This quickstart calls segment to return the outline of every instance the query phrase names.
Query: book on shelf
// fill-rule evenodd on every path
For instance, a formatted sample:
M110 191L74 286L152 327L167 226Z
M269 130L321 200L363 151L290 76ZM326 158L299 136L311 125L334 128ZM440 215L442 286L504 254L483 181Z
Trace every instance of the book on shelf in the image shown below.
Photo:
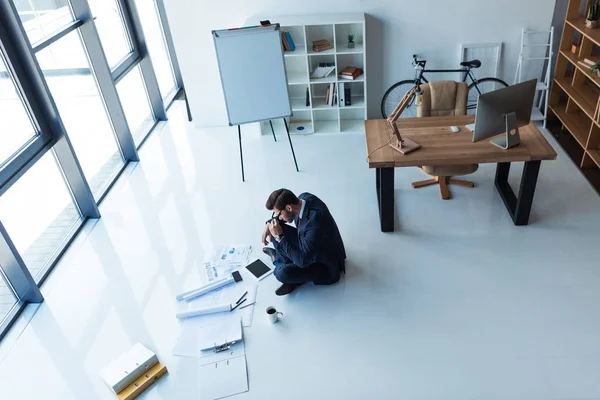
M331 83L327 86L325 94L324 103L324 104L332 106L335 105L336 97L336 85L335 83Z
M281 38L283 46L285 51L291 51L291 48L288 42L287 41L286 36L284 31L281 31Z
M315 68L312 72L310 76L311 79L319 79L324 78L330 75L335 69L335 63L320 63L317 68Z
M344 99L345 103L344 106L351 106L352 102L351 101L351 85L349 84L345 84L344 87Z
M329 104L330 106L334 106L336 103L336 85L335 83L331 83L330 85L331 87L330 94L330 99Z
M327 40L325 39L321 39L319 40L313 41L313 45L312 47L313 51L318 52L328 50L333 48L332 44Z
M363 74L363 70L361 68L355 67L346 67L338 75L340 79L353 80L357 79L357 78Z
M600 60L593 58L584 58L583 62L591 67L600 62Z
M291 51L295 51L296 47L291 35L290 32L285 32L285 37L287 41L289 46L291 49Z
M586 70L590 70L592 69L592 65L590 65L582 61L578 61L578 64L583 68L588 69Z

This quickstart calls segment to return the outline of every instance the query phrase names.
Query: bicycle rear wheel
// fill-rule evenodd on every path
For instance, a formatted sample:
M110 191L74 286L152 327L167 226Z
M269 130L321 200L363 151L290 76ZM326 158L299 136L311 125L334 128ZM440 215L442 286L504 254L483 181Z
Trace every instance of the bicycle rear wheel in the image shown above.
M412 80L405 80L396 83L387 90L383 97L381 104L381 110L383 118L387 118L391 114L407 92L415 86L415 82ZM409 104L402 113L401 116L405 118L410 117L416 117L416 105L414 101L414 95L413 98Z
M495 78L482 78L468 86L468 95L467 110L467 114L474 115L476 112L478 97L482 94L491 92L509 86L505 82L499 79Z

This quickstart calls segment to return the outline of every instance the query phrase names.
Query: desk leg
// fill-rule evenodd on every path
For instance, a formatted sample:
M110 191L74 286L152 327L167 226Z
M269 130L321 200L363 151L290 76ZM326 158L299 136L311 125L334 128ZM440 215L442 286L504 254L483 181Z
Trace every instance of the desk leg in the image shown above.
M525 162L518 197L516 197L512 189L508 183L508 178L510 167L510 163L498 163L495 180L496 187L507 209L513 220L515 225L519 226L528 224L529 217L540 167L542 161L530 161Z
M394 168L376 168L376 186L379 212L381 231L384 232L394 232Z

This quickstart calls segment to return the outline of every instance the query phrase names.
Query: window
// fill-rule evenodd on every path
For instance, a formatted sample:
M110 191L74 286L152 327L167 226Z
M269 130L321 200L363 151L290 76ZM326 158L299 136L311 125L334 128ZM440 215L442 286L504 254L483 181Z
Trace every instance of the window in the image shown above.
M27 35L32 44L44 39L68 24L74 20L69 4L68 0L13 0L14 3Z
M35 280L39 281L46 265L53 257L56 250L60 248L66 238L71 236L72 230L82 222L79 212L74 203L63 179L62 173L55 161L53 151L48 151L18 180L0 197L0 219Z
M96 17L95 22L104 50L109 65L112 69L119 64L123 59L133 51L130 39L126 30L121 10L117 0L89 0L89 5L93 16Z
M1 270L1 264L0 267L0 325L13 307L17 303L17 299L7 283L3 274Z
M155 0L135 0L143 29L146 42L149 51L161 94L163 98L167 97L174 89L176 85L170 59L167 50L163 32L156 7Z
M0 166L6 162L10 157L32 138L37 135L35 131L10 74L7 70L2 54L0 54L0 119L2 126L0 130Z
M97 201L102 194L104 190L121 167L123 162L110 122L107 115L85 52L80 39L78 31L74 31L37 54L37 58L45 77L85 176Z
M133 136L136 146L139 146L148 132L154 124L154 117L151 111L147 95L138 65L127 74L117 85L117 89L124 111L128 124Z

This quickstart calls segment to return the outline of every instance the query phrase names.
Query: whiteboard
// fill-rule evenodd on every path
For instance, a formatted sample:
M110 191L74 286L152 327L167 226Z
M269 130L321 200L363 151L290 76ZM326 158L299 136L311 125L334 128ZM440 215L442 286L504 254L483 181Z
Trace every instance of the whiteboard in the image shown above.
M228 117L229 125L236 125L267 120L289 117L292 113L288 90L284 59L281 40L279 24L263 27L258 27L212 31L213 35Z

